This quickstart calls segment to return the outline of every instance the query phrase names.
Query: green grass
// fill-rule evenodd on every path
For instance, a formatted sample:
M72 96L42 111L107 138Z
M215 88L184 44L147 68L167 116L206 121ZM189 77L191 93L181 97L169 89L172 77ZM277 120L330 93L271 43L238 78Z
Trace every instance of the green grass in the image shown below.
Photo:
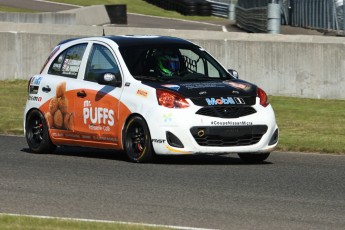
M64 219L50 218L42 218L21 216L0 215L0 229L5 230L81 230L79 229L88 230L166 230L171 228L155 227L131 224L110 223L86 221L68 220Z
M39 11L35 11L26 9L18 8L3 6L0 5L0 12L14 12L29 13L34 13Z
M21 80L14 80L12 81L0 81L0 109L1 113L0 120L0 133L7 134L23 134L23 124L22 120L23 116L23 112L27 96L27 81Z
M345 100L331 100L309 99L278 97L270 97L275 112L278 125L280 129L280 141L278 149L286 151L309 151L318 152L341 153L345 153Z
M314 152L337 153L345 153L345 100L327 100L283 97L271 96L270 101L275 111L277 122L280 129L280 140L277 149L283 151L297 151ZM0 133L7 134L23 134L22 121L24 108L27 96L27 81L19 80L13 81L1 81L0 90L0 107L1 111L0 122Z
M83 6L98 5L124 4L128 5L127 6L127 12L131 13L135 13L148 15L164 17L182 19L189 20L202 21L223 20L227 20L220 18L216 17L192 16L185 16L178 13L174 11L168 11L151 4L150 4L143 0L50 0L53 2L58 2L71 4Z

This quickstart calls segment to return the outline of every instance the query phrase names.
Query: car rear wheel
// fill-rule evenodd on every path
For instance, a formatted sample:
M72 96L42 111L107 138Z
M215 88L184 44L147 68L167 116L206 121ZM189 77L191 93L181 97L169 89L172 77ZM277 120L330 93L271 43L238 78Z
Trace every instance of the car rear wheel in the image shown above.
M134 162L143 163L152 162L154 154L152 145L151 140L149 129L144 119L138 116L136 116L131 118L126 125L124 132L124 149L129 159Z
M241 159L242 160L247 163L251 163L255 164L256 163L260 163L264 161L269 157L270 153L252 154L254 153L240 153L238 154Z
M51 142L48 131L48 127L44 117L40 111L36 110L32 110L28 115L26 121L26 139L30 149L32 151L35 153L49 153L55 150L56 146Z

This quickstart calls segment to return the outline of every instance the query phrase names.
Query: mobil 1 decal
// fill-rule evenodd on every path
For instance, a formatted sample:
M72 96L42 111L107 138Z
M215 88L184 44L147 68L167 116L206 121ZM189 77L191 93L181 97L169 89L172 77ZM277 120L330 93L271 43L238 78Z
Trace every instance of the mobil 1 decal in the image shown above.
M211 97L213 98L205 98L206 101L208 105L245 105L246 103L244 99L240 97L221 97L217 98Z

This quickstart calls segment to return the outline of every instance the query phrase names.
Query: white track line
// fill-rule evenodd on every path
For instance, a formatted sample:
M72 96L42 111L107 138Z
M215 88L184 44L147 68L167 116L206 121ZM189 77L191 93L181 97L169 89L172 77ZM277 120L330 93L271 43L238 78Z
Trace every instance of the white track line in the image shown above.
M0 213L0 215L14 216L17 217L30 217L35 218L50 219L65 220L72 221L91 222L103 223L118 224L134 225L138 225L150 227L158 227L175 229L188 230L217 230L215 229L197 228L180 226L164 225L149 224L141 223L126 222L118 221L99 220L91 219L73 218L53 217L49 216L31 215L10 214L6 213Z

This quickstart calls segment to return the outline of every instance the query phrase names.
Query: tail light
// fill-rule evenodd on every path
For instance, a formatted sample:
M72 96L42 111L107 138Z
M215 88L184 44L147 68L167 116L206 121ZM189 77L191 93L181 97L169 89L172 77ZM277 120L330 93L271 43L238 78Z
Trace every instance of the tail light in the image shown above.
M156 93L159 106L160 105L169 108L185 108L189 107L189 104L183 96L177 93L176 93L169 91L158 89L157 88Z
M265 91L258 87L257 90L257 96L258 96L260 100L260 104L264 107L267 107L269 104L268 98L266 93L265 92Z

